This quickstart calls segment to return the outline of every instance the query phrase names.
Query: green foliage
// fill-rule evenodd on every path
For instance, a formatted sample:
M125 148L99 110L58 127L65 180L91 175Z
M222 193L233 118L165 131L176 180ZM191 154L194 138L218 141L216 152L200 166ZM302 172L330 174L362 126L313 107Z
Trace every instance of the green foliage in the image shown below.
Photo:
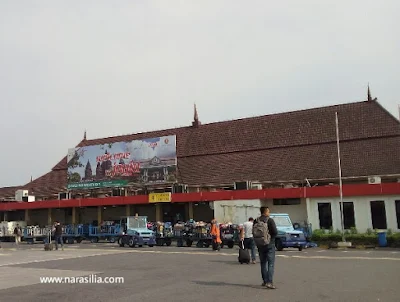
M354 245L371 245L378 246L378 239L377 230L373 231L369 228L366 233L360 233L354 228L346 231L345 236L346 241L350 242ZM331 232L333 231L326 232L323 230L317 230L319 229L313 231L311 240L320 244L329 244L329 243L342 241L342 237L341 232ZM388 247L400 247L400 233L394 233L390 230L388 230L386 236L387 234L387 241Z
M353 234L358 234L358 232L356 228L355 227L351 227L350 229L350 233Z

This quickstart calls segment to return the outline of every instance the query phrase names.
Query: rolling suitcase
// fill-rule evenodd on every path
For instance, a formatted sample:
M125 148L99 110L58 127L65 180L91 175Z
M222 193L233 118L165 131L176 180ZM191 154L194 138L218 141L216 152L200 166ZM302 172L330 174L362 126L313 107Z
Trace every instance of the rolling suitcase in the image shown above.
M53 250L53 244L51 238L52 231L50 229L47 239L45 240L44 249L45 251L49 251Z
M238 260L240 264L246 263L247 264L251 263L250 262L250 254L248 250L244 248L244 241L241 241L241 245L239 251L239 255Z

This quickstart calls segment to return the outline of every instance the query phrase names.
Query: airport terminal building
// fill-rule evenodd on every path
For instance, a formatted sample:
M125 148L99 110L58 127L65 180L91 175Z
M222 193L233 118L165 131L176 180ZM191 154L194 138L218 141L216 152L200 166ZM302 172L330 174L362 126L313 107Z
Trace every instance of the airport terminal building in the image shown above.
M272 211L290 214L292 221L300 224L311 223L313 229L340 229L341 222L336 112L338 117L340 156L343 186L343 216L346 230L354 227L361 232L371 229L389 229L400 232L400 121L388 112L368 92L368 99L364 101L283 113L205 124L200 123L196 108L192 124L186 127L89 140L85 135L75 148L66 149L66 155L48 173L21 186L0 188L0 215L4 221L25 221L31 225L46 225L56 220L66 224L91 223L118 219L122 216L138 214L148 216L150 221L171 221L191 219L209 221L215 216L219 222L243 223L250 216L258 215L260 206L268 205Z

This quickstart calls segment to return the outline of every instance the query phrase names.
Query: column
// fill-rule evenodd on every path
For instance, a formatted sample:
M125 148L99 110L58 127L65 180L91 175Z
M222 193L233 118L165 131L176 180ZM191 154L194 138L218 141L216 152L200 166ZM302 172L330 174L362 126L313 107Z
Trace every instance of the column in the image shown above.
M156 221L162 221L162 204L158 203L156 205Z
M51 225L53 223L52 218L52 209L50 208L48 208L48 222L47 220L48 225Z
M72 224L76 224L76 209L74 206L72 209Z
M98 206L97 217L98 224L100 225L100 224L102 220L102 206Z
M190 219L194 219L194 215L193 202L189 202L188 205L189 220Z
M131 216L131 213L130 215L131 211L131 208L129 204L127 204L126 207L126 216Z
M30 220L29 213L29 209L25 209L25 219L24 219L27 225L29 225Z

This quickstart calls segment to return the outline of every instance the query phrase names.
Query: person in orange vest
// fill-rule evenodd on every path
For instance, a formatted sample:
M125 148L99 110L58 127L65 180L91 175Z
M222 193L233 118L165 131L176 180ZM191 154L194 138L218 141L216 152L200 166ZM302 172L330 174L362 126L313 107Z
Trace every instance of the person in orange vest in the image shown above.
M222 241L220 235L220 230L219 225L216 220L215 217L211 222L211 226L210 235L212 236L213 240L213 245L212 243L213 249L213 250L218 251L220 250L220 245L221 247Z

